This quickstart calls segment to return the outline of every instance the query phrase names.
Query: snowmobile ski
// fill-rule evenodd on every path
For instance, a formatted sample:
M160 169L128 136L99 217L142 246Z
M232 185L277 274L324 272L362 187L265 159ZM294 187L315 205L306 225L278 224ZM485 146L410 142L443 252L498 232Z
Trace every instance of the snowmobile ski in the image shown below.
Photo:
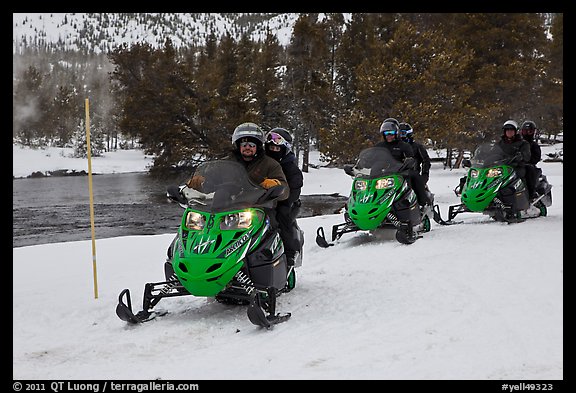
M262 300L261 298L262 294L255 291L251 298L251 300L247 310L247 314L250 321L255 325L270 329L276 324L287 321L291 317L291 313L277 314L275 312L276 296L274 291L268 290L265 295L267 300ZM264 314L268 310L269 315Z
M434 221L440 225L450 225L459 224L463 222L461 221L453 221L450 219L447 221L442 218L439 210L439 206L438 205L434 205L433 210L433 217Z
M131 324L137 324L150 321L151 320L158 316L163 316L167 314L167 311L150 311L146 309L141 310L136 314L133 313L132 309L130 293L129 289L124 289L119 296L119 301L116 308L116 313L119 318ZM144 301L146 302L146 296ZM126 301L123 301L125 297Z
M318 227L317 232L316 241L317 245L323 248L327 248L335 245L332 243L328 243L327 239L326 241L324 230L323 227Z

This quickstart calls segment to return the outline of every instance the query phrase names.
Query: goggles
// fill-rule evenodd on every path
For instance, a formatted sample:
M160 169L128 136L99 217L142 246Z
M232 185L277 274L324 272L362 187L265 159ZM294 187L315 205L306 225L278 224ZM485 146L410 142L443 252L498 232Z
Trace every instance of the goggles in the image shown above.
M392 130L386 130L388 131L384 131L381 133L385 136L391 135L395 135L396 133L396 131Z
M523 128L521 131L523 135L531 135L535 133L535 129L533 128Z
M279 146L285 146L289 148L291 147L290 143L281 135L275 132L269 132L266 138L266 143L272 143Z
M240 147L246 147L255 148L257 147L256 143L245 141L247 142L242 142L240 143Z

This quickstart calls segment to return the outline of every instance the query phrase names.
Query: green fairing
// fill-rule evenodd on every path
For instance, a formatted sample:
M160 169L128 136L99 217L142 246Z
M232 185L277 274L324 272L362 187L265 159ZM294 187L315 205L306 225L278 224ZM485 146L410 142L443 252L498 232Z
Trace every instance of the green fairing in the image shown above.
M259 242L264 224L264 212L260 209L247 209L230 211L218 213L209 213L188 208L184 214L179 231L178 241L175 245L172 265L176 275L184 287L193 295L211 297L216 295L224 289L244 264L243 260L251 244ZM246 211L252 211L252 221L250 227L243 229L221 229L220 224L225 216ZM189 229L186 225L186 218L189 211L201 214L205 217L205 226L202 230ZM256 242L250 241L256 237Z
M401 176L396 175L373 178L356 178L353 183L352 190L348 203L348 213L350 218L359 229L364 230L370 230L375 229L382 224L391 208L396 196L401 195L403 191L407 188L406 183ZM378 182L383 183L387 179L392 179L393 183L393 187L381 188L377 188ZM358 182L366 182L366 189L360 189L357 188Z
M469 169L466 182L461 196L461 200L471 212L484 212L492 202L500 189L508 185L512 180L516 178L513 168L507 165L501 165L486 168L474 167ZM495 176L489 176L497 171L502 173ZM475 176L472 174L478 174Z

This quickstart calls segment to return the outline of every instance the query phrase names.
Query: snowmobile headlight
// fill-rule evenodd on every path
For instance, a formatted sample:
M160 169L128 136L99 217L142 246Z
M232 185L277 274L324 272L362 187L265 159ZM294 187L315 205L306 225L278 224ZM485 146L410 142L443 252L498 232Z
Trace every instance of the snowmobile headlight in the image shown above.
M377 180L375 187L377 189L383 189L390 188L394 186L394 179L390 177L386 178L384 178Z
M194 230L202 230L204 227L206 220L205 216L199 213L193 211L189 211L186 216L185 224L187 229Z
M471 178L477 178L479 173L478 170L474 169L470 169L470 170L469 174Z
M354 186L356 190L362 190L360 191L366 190L367 186L367 182L364 180L357 180Z
M491 168L487 171L487 175L485 175L489 178L498 177L502 175L502 169L498 167L499 168Z
M220 222L220 230L230 230L245 229L249 228L252 224L252 215L251 211L244 211L240 212L228 214L223 217Z

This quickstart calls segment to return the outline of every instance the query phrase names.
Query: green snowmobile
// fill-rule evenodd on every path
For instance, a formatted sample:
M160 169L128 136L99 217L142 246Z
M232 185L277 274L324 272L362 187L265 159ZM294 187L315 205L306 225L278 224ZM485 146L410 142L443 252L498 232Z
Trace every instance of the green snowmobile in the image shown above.
M281 195L283 186L274 187L267 190L251 182L244 167L240 163L229 160L204 162L195 170L195 176L201 176L204 183L195 190L184 186L170 186L166 195L171 200L179 203L185 210L176 236L169 247L164 268L166 281L145 284L143 310L134 315L132 311L129 289L120 292L116 313L124 321L135 324L152 319L156 314L152 309L162 298L189 295L214 298L220 303L248 305L247 314L253 324L268 328L290 318L290 313L276 314L276 297L293 289L296 283L295 268L302 265L302 249L293 266L288 266L280 234L271 226L269 214L272 210L276 199ZM300 245L303 246L303 232L297 227Z
M414 158L409 158L404 162L400 162L393 157L388 149L381 147L373 147L362 150L355 166L348 166L344 168L345 172L354 178L351 190L344 215L345 223L334 225L332 229L332 242L339 239L344 233L359 231L374 231L387 228L396 230L396 239L402 244L413 244L423 233L431 230L431 219L439 220L439 213L438 206L431 206L422 212L418 204L416 194L410 186L406 171L414 165ZM326 240L323 227L318 227L317 232L316 243L321 247L325 248L334 245ZM429 199L433 201L433 194L427 189Z
M471 160L465 161L464 165L470 168L463 184L456 187L455 193L461 197L461 204L449 206L448 220L442 224L450 224L461 223L453 221L456 215L466 212L476 212L486 214L496 221L512 223L522 221L528 218L533 218L547 215L547 207L551 206L552 202L551 186L540 170L539 179L536 189L538 195L533 201L529 200L528 191L524 182L517 174L513 165L519 157L512 157L504 152L498 144L492 143L486 143L479 146L475 151Z

